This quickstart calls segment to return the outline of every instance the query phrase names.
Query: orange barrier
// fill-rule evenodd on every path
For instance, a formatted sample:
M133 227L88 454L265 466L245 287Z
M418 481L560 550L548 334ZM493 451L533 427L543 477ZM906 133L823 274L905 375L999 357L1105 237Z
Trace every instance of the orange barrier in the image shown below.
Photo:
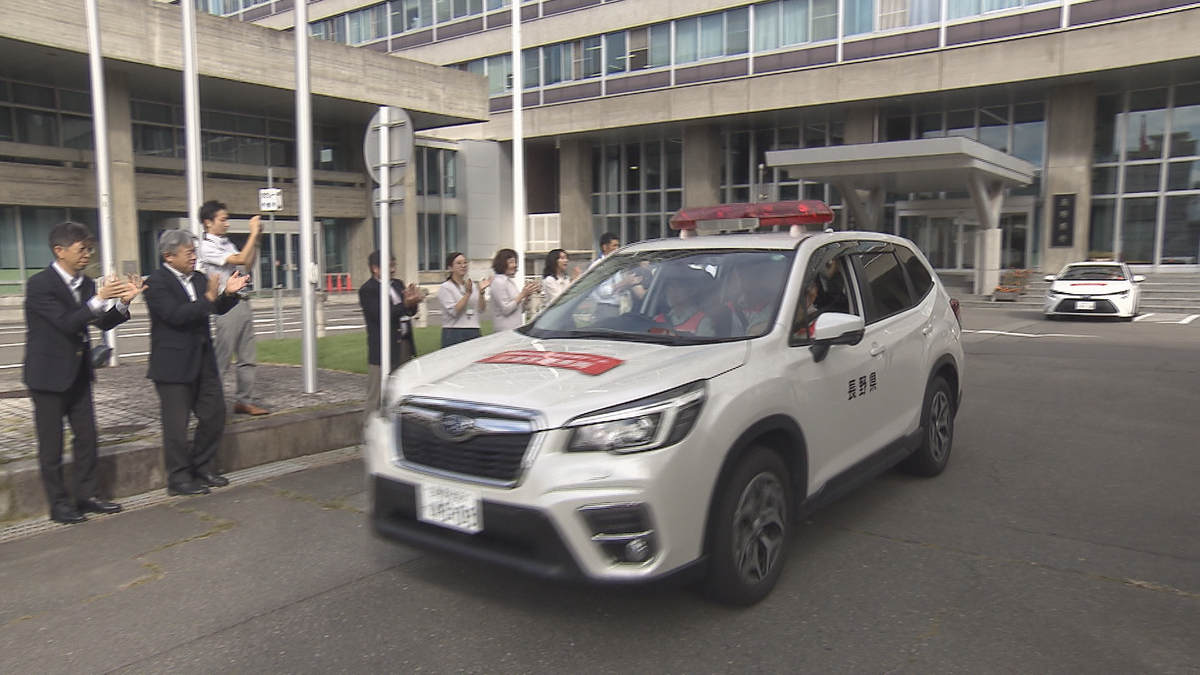
M354 290L351 281L351 275L348 273L330 273L325 275L326 279L326 292L331 293L346 292L350 292Z

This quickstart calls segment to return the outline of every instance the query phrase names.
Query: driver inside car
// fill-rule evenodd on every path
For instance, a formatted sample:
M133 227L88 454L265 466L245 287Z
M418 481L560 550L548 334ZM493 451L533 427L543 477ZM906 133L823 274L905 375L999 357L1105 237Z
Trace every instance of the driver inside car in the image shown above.
M713 278L706 271L690 268L680 268L664 272L663 293L668 307L666 312L657 315L653 320L670 328L674 333L693 335L701 337L712 337L716 335L716 329L712 319L701 309L713 285Z

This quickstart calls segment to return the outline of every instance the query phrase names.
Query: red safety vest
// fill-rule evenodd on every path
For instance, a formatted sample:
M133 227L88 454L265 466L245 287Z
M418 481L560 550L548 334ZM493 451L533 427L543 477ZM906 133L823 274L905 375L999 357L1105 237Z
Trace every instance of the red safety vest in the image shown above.
M698 311L689 318L689 319L682 323L673 327L676 332L695 333L697 330L701 321L705 318L705 313ZM655 317L655 321L661 323L667 323L667 319L664 314L660 314Z

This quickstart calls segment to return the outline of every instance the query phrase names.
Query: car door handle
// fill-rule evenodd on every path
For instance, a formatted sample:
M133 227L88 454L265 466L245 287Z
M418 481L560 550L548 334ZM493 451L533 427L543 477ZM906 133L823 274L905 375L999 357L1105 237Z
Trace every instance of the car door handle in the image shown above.
M926 336L930 335L933 331L933 327L932 324L926 324L922 329L922 334Z
M875 344L870 349L869 353L872 357L881 355L886 349L886 346L882 345Z

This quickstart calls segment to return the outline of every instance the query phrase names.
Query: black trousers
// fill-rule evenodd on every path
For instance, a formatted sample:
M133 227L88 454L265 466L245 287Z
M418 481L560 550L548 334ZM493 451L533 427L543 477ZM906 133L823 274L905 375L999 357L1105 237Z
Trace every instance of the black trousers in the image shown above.
M90 379L85 368L81 367L79 375L66 392L48 392L30 389L34 411L35 425L38 441L38 456L40 473L48 502L51 507L73 505L63 474L63 417L67 418L73 434L72 453L74 473L78 483L80 500L98 496L97 471L97 437Z
M164 462L169 484L178 484L192 481L197 472L214 470L212 464L224 431L226 414L222 385L213 366L211 356L204 360L197 380L189 383L172 383L154 382L160 398L163 433ZM187 435L187 426L191 412L195 414L197 421L193 442L189 447Z

